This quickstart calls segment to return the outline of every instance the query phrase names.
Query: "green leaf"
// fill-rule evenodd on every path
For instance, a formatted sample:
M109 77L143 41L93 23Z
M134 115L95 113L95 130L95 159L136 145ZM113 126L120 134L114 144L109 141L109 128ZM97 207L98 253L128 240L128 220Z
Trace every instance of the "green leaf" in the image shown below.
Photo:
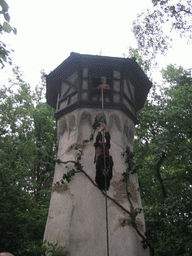
M10 22L10 17L8 13L6 13L8 12L4 13L4 17L7 22Z
M17 32L17 29L15 28L13 28L13 32L16 36Z
M0 6L2 7L3 11L8 11L9 7L7 3L3 0L0 0Z
M12 31L12 27L6 22L4 22L3 25L3 30L6 32L10 33Z

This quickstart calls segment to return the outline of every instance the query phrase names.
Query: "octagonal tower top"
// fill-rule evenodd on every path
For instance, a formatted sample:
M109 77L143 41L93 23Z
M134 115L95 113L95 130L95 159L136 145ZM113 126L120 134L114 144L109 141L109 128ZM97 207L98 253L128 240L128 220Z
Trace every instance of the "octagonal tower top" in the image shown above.
M135 122L137 123L136 112L142 108L146 99L148 93L151 87L151 83L134 58L124 58L108 57L96 55L84 55L72 52L69 57L65 60L53 71L46 77L47 89L47 93L46 95L48 104L56 110L56 118L66 114L74 109L83 107L90 108L101 108L101 91L97 88L101 83L101 79L105 79L106 83L110 89L104 91L104 101L105 109L116 109L121 110L131 118Z

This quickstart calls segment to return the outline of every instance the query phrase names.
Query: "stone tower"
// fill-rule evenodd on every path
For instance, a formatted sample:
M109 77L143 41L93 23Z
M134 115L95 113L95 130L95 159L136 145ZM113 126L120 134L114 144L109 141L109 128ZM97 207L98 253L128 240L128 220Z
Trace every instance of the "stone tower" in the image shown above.
M135 127L137 121L136 112L142 108L150 88L151 83L134 59L109 57L72 53L65 61L47 76L47 103L56 110L55 115L57 122L58 148L57 158L64 162L76 159L77 149L82 149L82 141L88 139L93 131L92 126L96 117L100 117L102 113L101 106L101 91L96 88L100 81L101 76L105 76L111 89L104 93L104 114L111 137L111 143L110 154L113 158L113 176L109 190L108 195L129 211L131 211L127 196L122 174L127 167L121 154L127 145L133 150L133 143ZM105 204L105 195L82 173L76 173L69 183L55 185L67 171L64 164L56 163L50 206L44 236L44 240L54 244L58 243L59 248L72 256L103 256L107 255ZM132 225L130 216L111 200L108 198L109 252L110 256L139 256L148 255L148 250L143 249L140 237ZM94 140L84 144L82 161L83 169L93 181L95 181L94 148ZM134 208L142 208L140 196L138 189L138 179L136 173L129 178L128 187ZM143 213L139 213L136 219L137 226L140 232L144 235L145 227Z

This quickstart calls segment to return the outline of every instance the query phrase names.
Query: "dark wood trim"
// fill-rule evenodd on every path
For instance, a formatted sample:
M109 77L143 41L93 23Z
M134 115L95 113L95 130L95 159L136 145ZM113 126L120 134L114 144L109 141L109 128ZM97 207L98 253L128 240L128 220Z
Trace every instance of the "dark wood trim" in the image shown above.
M81 93L84 92L88 92L90 90L88 89L83 89L82 88Z
M123 91L124 79L124 75L121 71L120 74L121 77L120 82L120 102L123 102Z
M130 100L127 95L123 92L123 98L125 98L135 109L136 107L133 101ZM122 100L122 102L123 102L123 101Z
M69 81L65 79L61 81L63 82L61 83L66 83L67 85L71 87L75 90L77 90L76 86L72 83Z
M134 124L138 124L139 122L136 115L134 115L124 104L121 108L124 113L131 118L134 123Z
M67 106L68 107L66 107L62 109L61 109L54 114L54 115L56 119L57 120L64 115L65 115L74 110L80 107L79 104L79 102L76 102L72 104Z
M130 80L129 82L128 77L126 77L126 79L128 90L130 94L131 100L134 101L134 96L132 94L130 86Z
M67 98L72 96L78 93L79 92L75 91L67 95L59 100L59 104L66 100Z
M62 96L63 99L65 96L67 96L67 95L71 89L71 85L67 90Z
M101 95L101 89L93 88L90 90L93 96L93 92L95 96L96 94L96 96ZM114 92L110 89L105 89L104 92L104 96L108 96L106 97L112 96L110 95Z
M117 81L121 81L122 79L113 78L113 82L114 80Z
M67 114L72 111L78 108L90 108L95 109L95 108L99 109L100 108L101 110L101 102L97 102L97 104L96 104L92 102L82 101L78 101L74 103L70 105L69 105L63 109L58 110L55 114L56 119L58 119L62 116ZM138 120L136 116L136 115L133 114L125 105L121 104L114 104L114 102L112 107L110 103L105 103L105 109L112 109L122 111L135 123L133 124L138 124Z
M83 68L81 65L78 71L79 83L77 90L78 92L78 101L80 101L81 97L80 93L81 95L82 85L83 72Z

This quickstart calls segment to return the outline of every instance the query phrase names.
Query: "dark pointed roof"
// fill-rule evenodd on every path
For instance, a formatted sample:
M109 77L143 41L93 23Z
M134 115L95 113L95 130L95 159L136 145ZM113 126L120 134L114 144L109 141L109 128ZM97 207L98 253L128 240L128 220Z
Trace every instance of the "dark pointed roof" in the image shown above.
M128 74L131 82L135 88L135 96L137 111L142 108L146 99L148 93L151 87L151 83L147 77L134 58L123 58L111 57L95 55L88 55L80 54L72 52L69 57L65 60L54 70L50 74L46 76L47 89L47 93L46 95L48 104L55 109L57 100L57 95L60 90L61 85L63 80L74 72L80 67L96 68L97 66L105 68L109 67L120 70L124 72L124 74Z

